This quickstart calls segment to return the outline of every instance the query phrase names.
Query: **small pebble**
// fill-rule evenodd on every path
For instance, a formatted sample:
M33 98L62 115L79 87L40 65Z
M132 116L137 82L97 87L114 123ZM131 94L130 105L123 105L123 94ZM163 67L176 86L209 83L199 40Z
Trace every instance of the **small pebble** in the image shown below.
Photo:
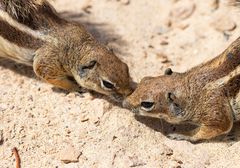
M166 55L162 53L158 53L156 56L159 60L160 58L161 63L171 63L171 62Z
M85 122L89 120L89 118L87 114L80 114L79 118L80 116L80 121L83 122Z
M125 5L129 5L130 4L130 0L117 0L120 1L121 4Z
M78 162L78 159L81 154L81 152L77 150L72 146L68 145L70 146L68 146L64 149L59 152L59 156L60 160L64 162L65 164L74 162Z
M0 130L0 145L3 143L4 139L3 134L3 130Z
M231 19L232 18L228 16L224 13L225 14L220 14L215 17L211 24L211 26L215 28L218 31L224 32L225 31L231 31L235 29L236 27L236 23Z
M172 17L178 20L183 20L188 18L192 15L195 10L195 8L196 8L194 3L191 2L179 1L173 9L170 14Z
M219 0L208 0L209 2L209 4L212 10L215 10L219 8Z
M169 147L165 145L163 146L163 150L161 154L161 155L172 156L173 154L173 150Z

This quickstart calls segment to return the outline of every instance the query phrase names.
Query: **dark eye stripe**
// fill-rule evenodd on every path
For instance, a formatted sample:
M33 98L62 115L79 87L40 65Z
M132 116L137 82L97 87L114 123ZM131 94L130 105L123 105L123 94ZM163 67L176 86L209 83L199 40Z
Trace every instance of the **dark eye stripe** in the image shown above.
M152 102L141 102L141 106L147 109L149 109L153 107L154 103Z

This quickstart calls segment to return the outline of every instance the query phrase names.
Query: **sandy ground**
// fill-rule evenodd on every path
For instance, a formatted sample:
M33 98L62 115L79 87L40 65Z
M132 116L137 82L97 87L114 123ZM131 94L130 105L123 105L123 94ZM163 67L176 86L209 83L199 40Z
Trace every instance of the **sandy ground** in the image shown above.
M236 123L231 138L226 137L216 140L198 144L194 144L184 141L176 141L168 139L164 134L179 128L179 126L174 126L152 119L135 118L131 112L111 104L106 99L94 98L88 93L81 95L74 93L69 94L36 79L31 68L1 59L0 64L0 168L14 167L15 161L11 151L12 147L17 147L22 161L22 168L76 168L81 167L85 168L132 167L159 167L190 168L219 167L237 168L240 164L240 144L239 140L240 124ZM138 81L145 76L155 76L163 74L164 68L171 67L176 71L182 72L215 56L225 49L240 34L239 21L240 15L239 11L233 8L226 7L225 1L220 1L220 4L216 4L216 0L131 0L56 0L54 5L63 17L74 20L83 24L102 42L112 47L119 57L129 65L131 74L134 80ZM66 164L61 160L71 160L76 162Z

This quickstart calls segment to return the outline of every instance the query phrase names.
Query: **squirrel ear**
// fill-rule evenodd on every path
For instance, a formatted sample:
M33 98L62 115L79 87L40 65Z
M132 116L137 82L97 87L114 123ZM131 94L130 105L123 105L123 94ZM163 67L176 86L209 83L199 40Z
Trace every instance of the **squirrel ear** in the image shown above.
M177 98L176 97L172 92L170 92L166 93L165 97L166 95L166 100L170 103L175 102L173 101Z
M89 63L82 65L79 66L79 73L80 77L85 77L87 74L89 70L94 68L97 62L98 61L92 60L94 61L90 61Z
M167 68L164 73L164 75L172 75L173 72L171 68Z

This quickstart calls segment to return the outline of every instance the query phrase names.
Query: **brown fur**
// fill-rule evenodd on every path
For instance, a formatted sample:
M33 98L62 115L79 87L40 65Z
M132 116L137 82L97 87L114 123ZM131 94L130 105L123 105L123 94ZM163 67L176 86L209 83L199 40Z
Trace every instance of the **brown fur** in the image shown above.
M4 43L8 45L2 53L5 53L5 57L19 61L29 65L32 64L31 60L33 60L33 67L37 76L46 81L58 87L71 91L77 91L81 90L81 87L104 94L119 100L123 97L129 95L132 91L129 84L131 79L129 75L128 66L124 63L111 51L96 41L85 29L82 25L70 22L60 18L52 6L45 0L18 0L4 0L0 2L0 11L6 12L18 23L14 23L14 26L19 29L5 32L0 26L0 43L1 41L1 37L5 39ZM11 49L6 50L10 42L17 45L21 49L26 49L26 53L32 52L31 54L22 56L14 53L17 56L12 56L8 53ZM20 31L20 26L28 33L26 37L22 38L25 32ZM34 44L38 38L45 41L43 43ZM33 30L35 31L34 37L30 35ZM8 19L5 18L4 24L7 25ZM32 43L33 46L29 46L29 38ZM110 88L106 88L106 84ZM11 47L15 49L17 47Z
M32 28L33 29L40 29L51 28L52 25L53 27L55 22L60 23L65 21L61 19L60 19L57 14L55 10L49 3L47 0L3 0L0 2L0 6L2 6L3 10L7 12L12 18L16 19L20 23Z
M239 38L231 44L222 54L206 63L200 65L184 73L174 73L170 75L164 75L159 77L149 78L144 78L140 83L136 90L124 101L123 105L131 109L135 112L140 115L161 118L171 123L179 124L182 123L189 123L197 125L199 127L192 131L179 134L170 134L169 137L180 140L185 139L194 142L201 140L214 138L215 137L227 133L231 130L234 120L235 111L233 106L230 102L239 100L238 95L240 87L240 38ZM240 101L236 103L240 106ZM154 103L152 107L150 103Z
M44 42L40 39L35 38L28 34L19 30L18 30L4 21L0 19L0 27L1 27L0 31L0 35L7 40L10 41L15 44L21 47L24 47L32 49L38 49L40 44L41 46L43 43Z

